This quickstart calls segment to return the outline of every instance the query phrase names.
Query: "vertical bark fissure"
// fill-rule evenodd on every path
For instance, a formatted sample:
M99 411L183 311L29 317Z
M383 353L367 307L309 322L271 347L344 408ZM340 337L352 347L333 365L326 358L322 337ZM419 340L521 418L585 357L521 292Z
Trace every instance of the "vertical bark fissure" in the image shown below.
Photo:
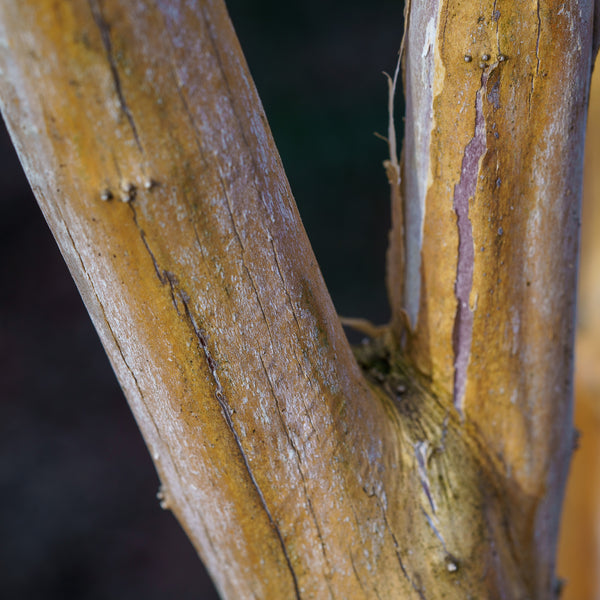
M99 30L109 65L115 89L119 102L120 107L127 119L133 134L137 147L141 154L144 154L143 148L132 113L125 99L119 74L112 47L109 26L104 18L100 5L99 0L87 0L94 20Z
M402 573L415 592L417 593L422 600L426 600L423 591L416 584L408 572L402 560L400 545L387 517L387 511L381 500L377 494L374 494L376 500L381 510L385 526L393 542L396 556Z
M147 402L137 377L133 368L129 365L117 336L114 332L104 306L96 290L93 280L88 273L84 262L76 246L70 230L62 220L63 225L81 267L82 272L86 278L102 315L103 322L106 326L120 358L125 368L130 375L141 402L145 409L146 415L151 423L156 436L164 447L168 449L168 444L164 441L154 415ZM184 478L180 471L176 461L172 460L168 463L173 469L175 476L179 481L182 498L186 506L190 506L199 519L206 539L211 549L216 555L216 547L200 513L196 510L195 505L188 496ZM164 286L165 281L160 275L160 270L145 240L144 233L140 230L144 244L152 259L159 279ZM59 214L61 209L57 206Z
M204 353L209 370L215 386L214 394L221 408L222 414L232 434L250 480L271 525L277 536L286 564L291 575L296 599L301 600L300 589L296 574L281 531L269 508L262 490L255 477L231 416L231 410L217 372L217 365L208 347L206 336L197 323L189 307L189 299L185 293L179 290L179 295L184 306L187 320L191 325L201 349Z
M245 246L235 220L232 204L220 166L218 164L216 170L227 208L235 238L237 240L241 250L243 267L248 277L258 302L265 324L267 328L271 345L273 340L268 318L267 318L261 298L254 279L247 264L244 260ZM195 144L198 149L201 158L207 170L209 166L199 136L199 131L193 114L190 109L189 104L182 89L181 81L178 75L177 66L175 63L173 69L178 95L182 103L184 111L188 118L193 131ZM209 31L213 48L228 91L228 98L232 97L227 80L218 52L216 45ZM266 229L267 236L274 248L272 235L268 229ZM209 30L208 21L206 16L203 11L203 16L208 30ZM174 47L172 39L168 36L170 47ZM245 145L249 148L249 146L242 132ZM292 312L297 323L298 322L292 306ZM241 122L236 114L236 118L241 128ZM289 299L289 294L286 287L286 294ZM196 231L195 224L194 231Z
M404 576L421 600L427 600L422 590L420 589L409 575L403 562L400 553L398 546L396 549L396 554L400 568Z
M185 316L193 331L205 356L208 368L215 387L214 394L221 408L221 412L233 437L249 477L265 513L278 538L285 560L293 581L296 597L300 600L300 590L295 571L281 532L278 525L269 508L263 493L253 473L238 433L231 417L232 410L227 400L217 372L217 364L209 350L206 335L198 325L189 307L189 297L182 289L177 289L177 293L184 308ZM173 297L173 283L164 270L160 268L156 259L147 242L145 234L138 224L134 206L130 205L133 212L134 223L139 231L143 244L153 263L156 273L161 285L168 283L171 287L171 294Z
M212 48L227 92L227 98L230 104L232 112L238 124L240 138L242 142L248 150L249 155L255 176L260 175L262 171L257 163L255 153L247 138L243 120L239 115L233 100L236 96L232 92L230 82L221 55L221 51L211 27L212 23L206 13L203 4L200 8L201 12ZM272 220L272 208L267 205L263 191L257 187L256 190L265 209ZM255 110L263 111L260 101L257 97L259 103Z
M139 224L137 216L137 212L132 201L131 203L130 201L129 206L132 213L132 219L134 224L140 235L140 237L145 248L152 261L155 272L160 282L163 286L166 282L163 274L163 270L159 266L158 262L147 241L146 234L145 232Z
M486 129L483 111L483 97L489 74L486 70L482 75L481 86L476 94L475 109L475 128L473 137L465 148L461 168L460 178L454 189L453 207L456 214L459 240L457 258L457 270L455 282L455 292L457 307L453 330L454 372L454 385L453 396L455 408L462 414L467 378L467 372L470 356L473 327L473 313L470 306L470 295L473 283L474 263L474 246L472 226L469 215L469 202L476 192L480 161L486 150Z
M201 12L212 48L215 57L226 88L232 111L239 125L239 130L242 141L248 149L255 174L260 171L242 125L242 122L231 100L233 96L227 75L220 54L218 45L211 30L210 21L203 6ZM207 161L198 135L199 130L182 87L181 80L178 74L177 64L173 60L173 71L177 84L177 91L193 131L196 145L205 164L208 168ZM265 227L267 238L271 245L278 273L294 320L297 327L299 339L303 331L297 316L276 248L274 239L269 228ZM218 177L226 200L226 204L235 234L243 253L245 249L235 221L233 209L220 168L217 168ZM272 337L270 328L259 293L254 280L247 265L244 262L244 267L257 298L271 341ZM312 378L307 376L305 369L295 352L295 359L312 387L314 385ZM309 408L305 406L306 415L318 439L318 432L313 423ZM257 188L257 192L266 211L270 214L271 212L265 201L263 192ZM169 44L173 50L174 46L172 38L168 34ZM165 29L169 30L165 22Z
M501 14L497 9L497 0L494 0L493 8L492 13L492 19L496 25L495 29L497 50L498 54L501 53L499 37L499 22Z
M426 463L427 459L427 442L422 441L416 443L413 445L419 477L422 488L428 501L433 513L436 514L436 506L431 491L431 487L428 476Z
M353 553L351 551L349 554L350 560L353 572L358 583L360 588L366 596L367 593L357 570L355 562Z
M265 364L262 356L259 355L260 361L276 405L278 417L287 439L296 457L296 461L309 511L313 520L324 559L329 573L332 572L331 564L327 554L325 542L322 533L307 487L306 478L302 468L302 462L298 448L293 440L288 426L283 417L282 410L272 381ZM336 598L327 575L325 575L325 581L332 599Z
M446 555L450 555L444 538L441 532L434 522L435 515L429 515L425 509L421 506L421 511L428 525L432 532L435 536L440 542L443 548Z
M302 328L298 319L290 293L283 273L282 268L273 238L269 232L269 240L272 250L277 272L281 281L282 285L292 316L294 320L298 335L298 339L301 339L302 333ZM305 366L299 358L296 349L294 352L294 358L305 379L313 389L315 386L314 379L307 374ZM302 401L307 418L318 440L319 436L318 432L313 422L310 410L302 397Z
M531 116L531 110L532 98L534 91L535 83L539 73L541 61L539 51L541 31L542 23L541 24L540 4L540 0L537 0L536 9L537 30L536 35L536 46L535 50L536 62L536 68L535 73L531 73L531 86L528 97L528 115Z

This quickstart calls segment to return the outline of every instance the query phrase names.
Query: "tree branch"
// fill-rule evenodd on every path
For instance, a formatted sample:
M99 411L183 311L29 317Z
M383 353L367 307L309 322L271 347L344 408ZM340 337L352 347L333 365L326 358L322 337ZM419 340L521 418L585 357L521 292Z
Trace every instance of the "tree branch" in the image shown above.
M224 597L293 597L308 593L327 596L330 565L349 566L353 552L358 573L367 571L359 551L346 542L366 538L368 526L351 517L368 500L361 489L378 485L384 468L387 419L365 384L345 338L305 235L255 90L222 3L155 3L97 2L24 2L2 6L3 112L32 185L99 332L163 480L164 503L175 512L198 549ZM308 515L299 527L297 515Z
M593 2L586 0L573 5L541 0L525 8L521 3L489 1L481 5L429 0L412 6L405 64L407 106L403 193L406 205L407 256L405 307L413 332L406 346L410 358L440 396L450 398L466 426L471 427L498 462L507 489L527 516L520 525L515 521L515 539L536 545L546 559L534 578L548 582L552 568L559 511L573 437L571 421L573 335L583 140L592 52Z

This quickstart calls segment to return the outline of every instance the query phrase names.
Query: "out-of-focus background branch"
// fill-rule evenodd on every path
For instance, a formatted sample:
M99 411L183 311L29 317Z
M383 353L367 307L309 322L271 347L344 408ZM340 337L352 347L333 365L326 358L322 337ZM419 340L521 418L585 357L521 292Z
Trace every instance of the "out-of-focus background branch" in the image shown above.
M587 129L582 220L578 313L578 328L576 350L575 403L575 425L580 432L579 447L574 456L569 479L561 529L561 542L559 550L559 574L566 579L563 600L598 600L600 596L600 70L597 66L593 78Z

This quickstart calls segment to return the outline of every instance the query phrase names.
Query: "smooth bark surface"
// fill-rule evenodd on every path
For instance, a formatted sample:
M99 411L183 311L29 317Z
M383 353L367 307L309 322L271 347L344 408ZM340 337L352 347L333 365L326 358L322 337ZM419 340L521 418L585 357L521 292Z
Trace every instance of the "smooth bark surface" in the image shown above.
M581 147L591 57L592 3L541 3L521 15L521 7L425 2L410 9L405 66L409 131L404 151L404 209L407 231L405 292L390 291L395 316L405 309L411 324L408 361L400 357L394 332L385 330L357 354L365 376L351 353L305 235L252 81L222 1L28 1L0 4L0 61L2 110L31 183L86 304L143 433L163 483L163 504L174 511L204 560L224 598L550 598L554 592L553 566L559 506L572 442L570 420L571 352ZM491 53L480 69L480 54Z

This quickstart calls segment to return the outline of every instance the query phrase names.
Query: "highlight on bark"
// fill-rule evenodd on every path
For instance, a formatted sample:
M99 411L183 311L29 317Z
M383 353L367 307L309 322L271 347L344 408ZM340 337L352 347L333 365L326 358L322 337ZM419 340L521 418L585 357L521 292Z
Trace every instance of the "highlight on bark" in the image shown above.
M144 436L162 482L161 500L179 519L224 598L552 598L558 593L554 558L561 501L573 440L571 417L573 329L583 134L592 61L593 2L540 0L536 4L428 0L408 6L402 68L406 101L405 137L401 162L396 157L392 109L389 133L393 213L388 275L392 324L376 329L359 320L346 322L374 335L354 350L349 346L306 237L259 99L222 1L27 0L0 5L0 101L5 119L33 189L81 293ZM391 105L400 69L388 88Z

